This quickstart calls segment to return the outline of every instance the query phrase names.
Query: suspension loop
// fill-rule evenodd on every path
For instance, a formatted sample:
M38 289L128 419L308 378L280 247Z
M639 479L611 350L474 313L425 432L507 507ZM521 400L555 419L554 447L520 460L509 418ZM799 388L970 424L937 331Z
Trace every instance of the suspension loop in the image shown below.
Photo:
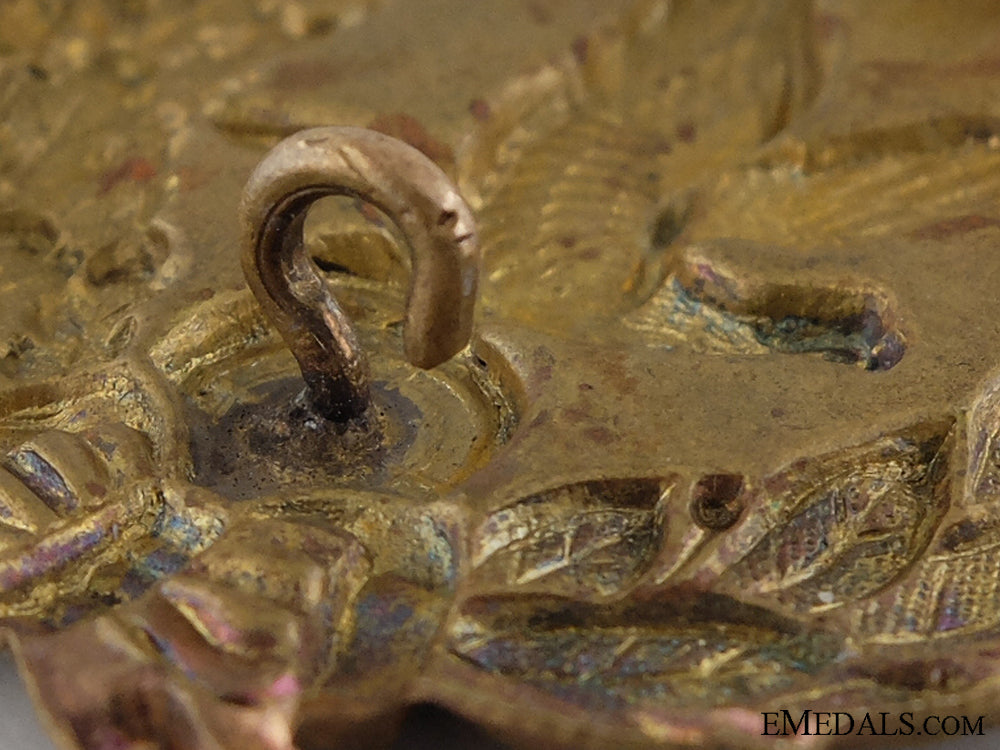
M441 364L466 346L471 335L480 261L478 238L472 213L448 177L428 158L405 143L373 131L348 127L325 127L301 131L276 145L255 169L246 185L240 210L243 248L242 262L247 283L297 359L316 411L340 423L363 415L370 401L368 368L352 326L304 248L303 228L307 211L316 200L331 195L353 196L378 208L397 225L411 253L412 269L404 325L404 351L409 362L424 369Z

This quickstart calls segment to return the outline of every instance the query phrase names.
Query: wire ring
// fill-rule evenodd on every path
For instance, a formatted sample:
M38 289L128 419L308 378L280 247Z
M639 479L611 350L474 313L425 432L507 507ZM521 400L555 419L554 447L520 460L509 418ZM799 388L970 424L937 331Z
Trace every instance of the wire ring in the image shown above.
M303 227L308 208L319 198L334 195L353 196L380 209L399 227L412 256L412 272L406 307L404 342L407 361L426 370L447 360L467 345L471 335L480 261L478 237L472 212L448 177L431 160L409 145L374 131L350 127L324 127L302 131L280 142L267 154L248 179L240 209L244 272L251 290L294 354L318 413L340 423L364 414L370 399L368 368L352 326L304 248Z

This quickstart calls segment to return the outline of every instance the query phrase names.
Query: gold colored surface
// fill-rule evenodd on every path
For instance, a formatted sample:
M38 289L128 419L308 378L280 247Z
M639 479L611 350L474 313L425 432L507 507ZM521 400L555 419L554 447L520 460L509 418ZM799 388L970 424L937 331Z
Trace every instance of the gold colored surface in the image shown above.
M1000 667L1000 219L1000 15L995 2L736 0L420 0L203 0L7 0L0 7L0 624L54 738L67 748L373 747L390 740L408 706L436 703L523 747L775 746L792 740L762 736L762 710L996 714ZM471 345L433 370L416 369L404 356L403 325L411 262L389 220L359 199L327 199L308 212L304 244L353 326L370 366L370 420L327 421L303 407L301 371L242 277L237 209L246 179L270 147L304 127L364 126L414 145L460 188L478 224L483 266Z

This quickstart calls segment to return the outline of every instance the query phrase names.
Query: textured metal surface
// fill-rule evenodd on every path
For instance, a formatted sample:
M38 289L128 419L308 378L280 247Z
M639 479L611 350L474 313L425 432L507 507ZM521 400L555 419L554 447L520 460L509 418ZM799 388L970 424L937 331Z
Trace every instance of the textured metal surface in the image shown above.
M1000 628L998 487L1000 264L1000 15L992 2L750 2L349 2L11 2L0 5L0 346L0 619L50 732L64 747L371 747L390 742L408 706L433 702L523 747L775 746L787 740L761 736L761 710L995 712ZM480 296L469 346L441 365L422 371L403 355L410 268L406 227L456 229L467 217L431 222L401 206L358 189L310 208L302 245L353 327L370 366L368 419L328 420L308 407L299 366L241 276L238 206L245 182L270 147L303 127L361 125L410 144L436 165L470 205L483 252ZM277 240L298 246L299 217Z

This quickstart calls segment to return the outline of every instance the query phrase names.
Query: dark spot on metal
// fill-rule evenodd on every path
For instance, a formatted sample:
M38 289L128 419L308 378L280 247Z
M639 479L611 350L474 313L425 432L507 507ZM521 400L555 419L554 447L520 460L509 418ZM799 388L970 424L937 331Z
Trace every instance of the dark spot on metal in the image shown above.
M676 130L676 135L679 140L684 143L691 143L695 141L697 136L697 130L695 124L690 121L685 121L677 125Z
M277 645L277 640L273 633L257 628L249 630L246 634L245 642L248 647L257 650L273 650Z
M368 124L369 128L398 139L415 148L443 168L447 168L454 164L455 158L453 151L449 146L430 135L419 120L408 114L399 112L379 115Z
M342 77L345 72L345 67L328 60L316 59L307 59L286 62L278 66L271 75L270 82L272 87L283 91L311 89L324 84L328 84Z
M537 345L533 352L534 358L537 364L551 365L555 364L556 359L554 354L548 348L543 345Z
M688 216L687 206L680 206L672 203L662 209L654 221L651 234L652 245L656 248L665 248L669 246L681 235L687 222Z
M576 38L571 45L571 49L575 59L578 63L583 64L587 62L589 50L589 40L585 37L581 36Z
M534 22L540 25L546 25L551 23L554 19L554 14L551 8L545 3L538 0L530 0L526 3L526 7L530 16Z
M84 485L85 489L94 496L98 498L103 498L107 493L107 488L103 485L94 481L87 481Z
M672 153L673 147L672 142L664 137L658 136L650 140L650 151L655 154L668 154ZM654 173L658 179L658 174Z
M584 429L584 435L591 441L601 445L609 445L615 441L615 434L610 430L601 426L596 426Z
M744 508L742 494L744 486L744 477L739 474L710 474L702 477L695 485L692 492L690 507L692 518L699 526L714 531L721 531L729 528L737 522Z
M105 195L118 185L124 182L144 183L155 177L157 173L156 167L148 160L142 157L132 157L125 160L116 167L105 172L99 179L98 194Z
M814 19L814 27L818 39L822 41L830 41L837 34L847 30L847 25L845 21L842 17L828 13L816 13Z
M947 528L942 535L940 543L941 548L951 553L958 553L975 546L984 533L994 530L997 525L995 521L964 519Z
M477 121L484 122L490 119L492 113L490 105L485 99L478 98L471 101L469 107L469 112Z
M943 240L955 235L962 235L966 233L993 227L1000 227L1000 218L988 217L980 215L970 214L942 220L925 225L911 232L909 236L915 239Z

